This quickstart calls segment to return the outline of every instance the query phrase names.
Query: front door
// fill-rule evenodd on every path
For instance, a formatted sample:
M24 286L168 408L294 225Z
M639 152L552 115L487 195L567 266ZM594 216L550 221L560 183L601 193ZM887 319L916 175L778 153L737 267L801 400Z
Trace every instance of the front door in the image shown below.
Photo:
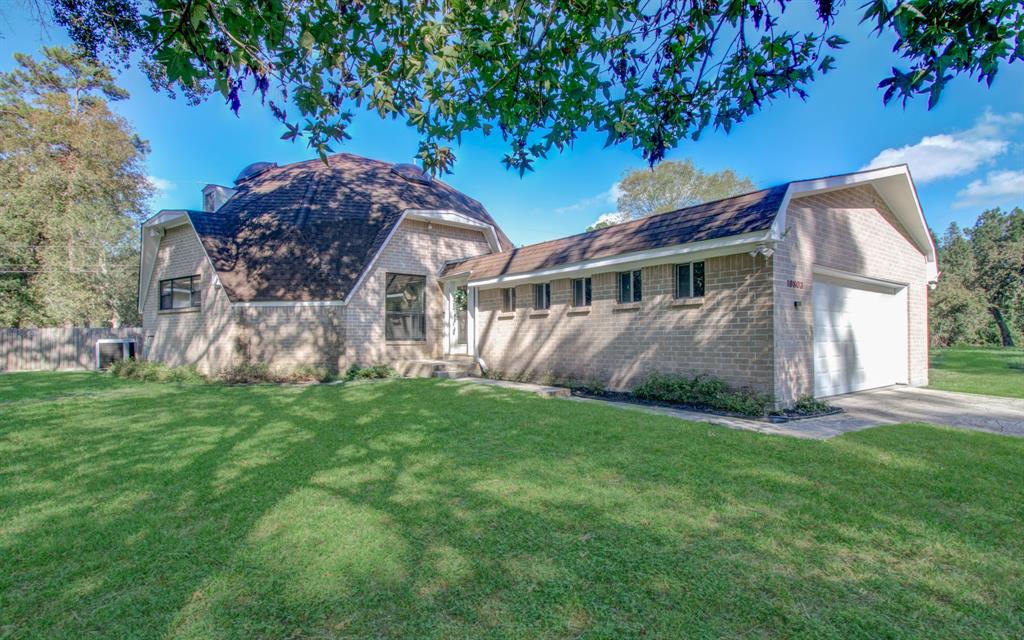
M468 354L468 288L465 284L447 283L446 288L446 307L447 353L452 354Z

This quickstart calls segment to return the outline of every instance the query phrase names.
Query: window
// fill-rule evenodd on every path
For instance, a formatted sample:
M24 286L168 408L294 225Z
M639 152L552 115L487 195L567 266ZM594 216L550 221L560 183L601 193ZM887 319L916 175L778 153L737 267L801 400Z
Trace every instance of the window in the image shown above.
M197 275L160 281L159 286L160 296L159 309L164 310L193 308L201 307L201 293L197 288L200 277Z
M425 341L425 299L426 277L421 275L410 275L386 273L385 336L387 341Z
M703 261L676 265L676 282L675 297L680 298L703 297L705 293L705 263Z
M590 277L572 280L572 307L584 307L591 306L592 300L592 281Z
M516 289L512 287L510 288L506 288L502 290L502 311L508 313L516 312Z
M619 295L618 302L623 303L638 302L642 300L642 270L634 270L619 273Z
M534 308L540 310L550 309L551 301L551 287L550 283L534 284Z

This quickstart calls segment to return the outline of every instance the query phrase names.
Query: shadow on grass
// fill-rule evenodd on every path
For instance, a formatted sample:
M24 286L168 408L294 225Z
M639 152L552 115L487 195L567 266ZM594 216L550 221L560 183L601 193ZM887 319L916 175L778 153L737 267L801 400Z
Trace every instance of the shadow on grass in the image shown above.
M608 408L431 380L304 388L185 386L101 382L82 390L107 393L80 398L31 378L32 400L7 407L0 423L0 588L0 636L253 638L258 637L497 637L749 635L790 637L1013 635L1020 630L1021 573L1021 441L917 426L879 428L823 443L769 437Z

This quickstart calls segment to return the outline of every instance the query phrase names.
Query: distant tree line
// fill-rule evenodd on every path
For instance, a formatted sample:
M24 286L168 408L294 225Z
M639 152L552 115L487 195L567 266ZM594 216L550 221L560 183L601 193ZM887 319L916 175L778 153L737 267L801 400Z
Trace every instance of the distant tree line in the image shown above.
M940 277L937 287L930 295L930 326L932 343L941 346L960 344L1020 345L1024 336L1024 209L1017 207L1007 213L997 208L984 211L972 227L962 229L954 222L937 241Z

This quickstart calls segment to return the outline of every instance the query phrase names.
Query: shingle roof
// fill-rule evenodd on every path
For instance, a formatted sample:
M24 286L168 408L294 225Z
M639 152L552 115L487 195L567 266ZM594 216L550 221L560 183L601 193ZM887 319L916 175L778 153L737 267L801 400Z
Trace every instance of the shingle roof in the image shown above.
M712 239L765 230L771 228L789 183L775 187L715 201L567 237L526 246L509 251L472 258L448 265L445 274L470 272L472 280L526 272L647 249Z
M425 185L408 181L390 171L392 164L348 154L331 155L328 166L318 159L270 169L237 185L237 193L215 213L189 212L189 217L230 299L234 302L344 300L406 209L453 210L493 226L503 249L510 249L512 245L481 204L438 180Z

